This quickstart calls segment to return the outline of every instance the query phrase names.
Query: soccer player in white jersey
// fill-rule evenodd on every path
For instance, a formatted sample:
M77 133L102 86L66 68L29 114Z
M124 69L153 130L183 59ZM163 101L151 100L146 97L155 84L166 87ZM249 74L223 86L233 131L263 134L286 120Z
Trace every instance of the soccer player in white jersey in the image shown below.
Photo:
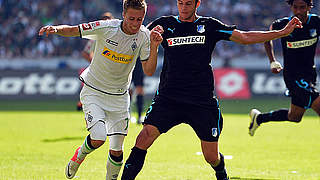
M93 57L93 53L95 48L95 40L88 40L88 41L85 46L81 53L82 57L90 63L91 63ZM114 18L112 14L113 13L108 12L104 12L100 17L101 20L109 20ZM80 100L79 100L76 107L77 107L77 110L80 111L82 110L82 104ZM79 69L79 74L81 74L85 69L86 68L83 68Z
M130 84L132 72L138 56L142 62L143 69L146 75L152 75L156 69L158 45L162 42L162 34L163 30L159 25L149 32L142 24L145 16L147 6L144 0L123 0L123 20L114 19L112 20L103 20L81 24L77 26L62 25L54 26L45 26L40 29L39 35L57 34L62 36L73 37L78 36L90 39L96 40L96 46L93 59L88 68L81 74L80 79L85 84L80 94L80 99L83 104L83 109L88 130L90 133L86 138L83 144L78 148L68 164L65 171L66 177L70 179L74 177L80 165L87 155L105 143L107 135L109 138L109 154L107 160L107 180L116 180L122 165L123 159L123 141L128 131L129 115L129 98L128 89Z

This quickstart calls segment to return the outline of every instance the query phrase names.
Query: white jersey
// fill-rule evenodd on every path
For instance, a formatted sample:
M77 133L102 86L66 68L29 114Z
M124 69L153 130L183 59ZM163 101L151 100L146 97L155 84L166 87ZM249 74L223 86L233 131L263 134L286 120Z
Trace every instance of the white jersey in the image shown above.
M103 20L81 24L79 26L81 37L89 39L96 40L94 55L90 65L79 77L84 81L86 85L107 93L110 94L120 95L125 93L129 87L131 82L132 72L138 57L140 57L141 61L148 59L150 54L150 42L149 31L146 27L142 25L139 32L133 35L126 34L122 31L121 26L122 21L117 19L111 20Z

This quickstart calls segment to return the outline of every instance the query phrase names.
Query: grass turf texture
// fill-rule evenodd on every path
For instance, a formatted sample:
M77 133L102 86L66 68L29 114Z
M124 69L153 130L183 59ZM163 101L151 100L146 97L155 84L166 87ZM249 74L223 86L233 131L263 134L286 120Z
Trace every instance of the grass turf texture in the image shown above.
M248 116L240 114L229 114L225 113L223 134L220 140L220 149L226 157L232 157L232 159L226 159L227 168L231 179L262 180L277 179L320 180L320 161L319 156L320 122L317 116L306 116L300 124L288 123L269 123L258 129L254 137L248 136ZM73 154L76 148L81 145L87 133L82 112L68 112L24 111L14 112L0 111L0 180L7 180L50 180L65 179L64 172L65 166ZM181 125L174 128L166 134L160 136L149 150L144 167L136 180L144 180L155 179L163 180L200 180L215 179L213 171L198 152L201 152L199 141L189 126ZM105 168L108 142L105 145L88 156L80 168L75 179L92 180L105 179ZM141 127L135 124L131 124L128 136L125 141L125 159L128 157L130 150Z

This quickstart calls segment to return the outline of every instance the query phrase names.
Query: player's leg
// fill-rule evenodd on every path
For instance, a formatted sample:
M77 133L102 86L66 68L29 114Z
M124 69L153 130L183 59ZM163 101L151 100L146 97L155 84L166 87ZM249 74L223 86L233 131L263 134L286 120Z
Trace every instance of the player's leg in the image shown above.
M317 91L311 86L306 90L305 88L301 88L300 86L295 85L291 90L290 88L291 104L290 109L281 109L273 111L266 113L262 113L256 109L252 109L250 112L250 118L249 133L252 137L253 136L256 130L262 123L266 123L272 121L278 122L283 121L295 122L297 123L301 122L303 116L306 110L307 109L311 108L318 95Z
M124 180L131 180L135 179L135 178L141 170L143 166L147 152L147 150L159 136L160 134L159 130L155 126L151 125L144 125L143 129L141 131L137 137L135 146L131 149L131 152L126 162L124 167L123 172L121 179Z
M144 99L144 93L143 89L144 81L143 83L144 78L144 74L143 70L142 65L139 59L138 59L136 63L136 65L133 71L133 75L132 80L135 87L136 99L136 107L137 105L138 116L137 123L140 124L142 123L141 119L142 111L143 113Z
M113 180L117 179L118 176L123 163L123 147L124 135L111 135L113 136L109 136L109 153L108 155L106 168L107 170L106 176L106 180Z
M87 87L83 87L83 88L80 94L81 100L83 103L83 110L85 114L86 127L90 133L87 137L84 142L76 151L74 155L69 162L67 166L65 171L66 177L70 179L74 177L80 165L88 154L92 152L97 148L104 144L107 136L106 134L105 119L105 113L103 109L98 105L94 103L96 100L94 95L95 91L91 91Z
M106 176L106 180L115 180L118 176L123 163L123 144L125 136L128 134L130 114L129 110L130 100L129 94L128 93L122 96L118 96L106 95L105 100L106 104L105 105L106 109L110 109L106 113L106 132L109 139L109 152L107 160L106 169L107 169Z
M318 96L314 102L313 102L311 107L318 115L319 117L320 115L320 96Z
M103 145L106 139L106 134L105 123L102 121L98 121L97 123L93 125L90 129L90 133L86 138L84 142L76 151L74 155L69 162L66 168L66 177L70 179L74 177L79 167L87 155L89 154L102 145Z
M305 111L305 109L300 107L293 104L291 104L290 109L286 109L284 108L272 111L266 113L262 113L258 110L253 108L250 112L250 118L249 133L252 137L257 129L262 123L266 123L271 121L278 122L285 121L296 122L300 122L302 118Z
M216 173L217 180L228 180L228 178L225 166L224 158L223 154L219 152L218 143L219 142L209 142L201 140L201 146L203 154L205 159L211 166L215 171Z
M144 102L144 95L143 86L136 86L135 90L137 95L136 98L136 102L138 114L138 118L137 121L139 125L140 123L141 125L142 121L141 119L143 110Z
M189 107L185 113L187 118L187 122L194 130L201 141L201 146L203 154L205 159L211 166L215 171L216 176L218 180L227 180L228 176L226 170L223 155L219 151L218 144L218 140L220 136L223 126L223 119L218 103L212 107L205 108L194 106Z
M138 174L141 170L143 166L147 152L147 150L160 135L162 133L164 133L174 126L180 123L180 122L172 120L176 118L175 108L180 106L173 105L169 102L153 102L149 108L146 115L143 128L137 137L135 145L132 149L128 159L127 159L124 167L122 176L121 180L131 180L135 179Z

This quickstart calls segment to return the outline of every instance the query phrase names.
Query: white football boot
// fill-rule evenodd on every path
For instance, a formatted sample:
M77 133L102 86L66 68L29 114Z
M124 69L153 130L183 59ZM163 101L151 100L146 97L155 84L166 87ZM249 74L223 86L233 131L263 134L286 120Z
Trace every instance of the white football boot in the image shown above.
M251 121L249 127L249 134L250 136L254 136L254 134L256 130L259 126L257 122L257 118L260 113L261 115L261 112L260 111L256 109L252 109L250 112L249 117L250 115L250 119Z

